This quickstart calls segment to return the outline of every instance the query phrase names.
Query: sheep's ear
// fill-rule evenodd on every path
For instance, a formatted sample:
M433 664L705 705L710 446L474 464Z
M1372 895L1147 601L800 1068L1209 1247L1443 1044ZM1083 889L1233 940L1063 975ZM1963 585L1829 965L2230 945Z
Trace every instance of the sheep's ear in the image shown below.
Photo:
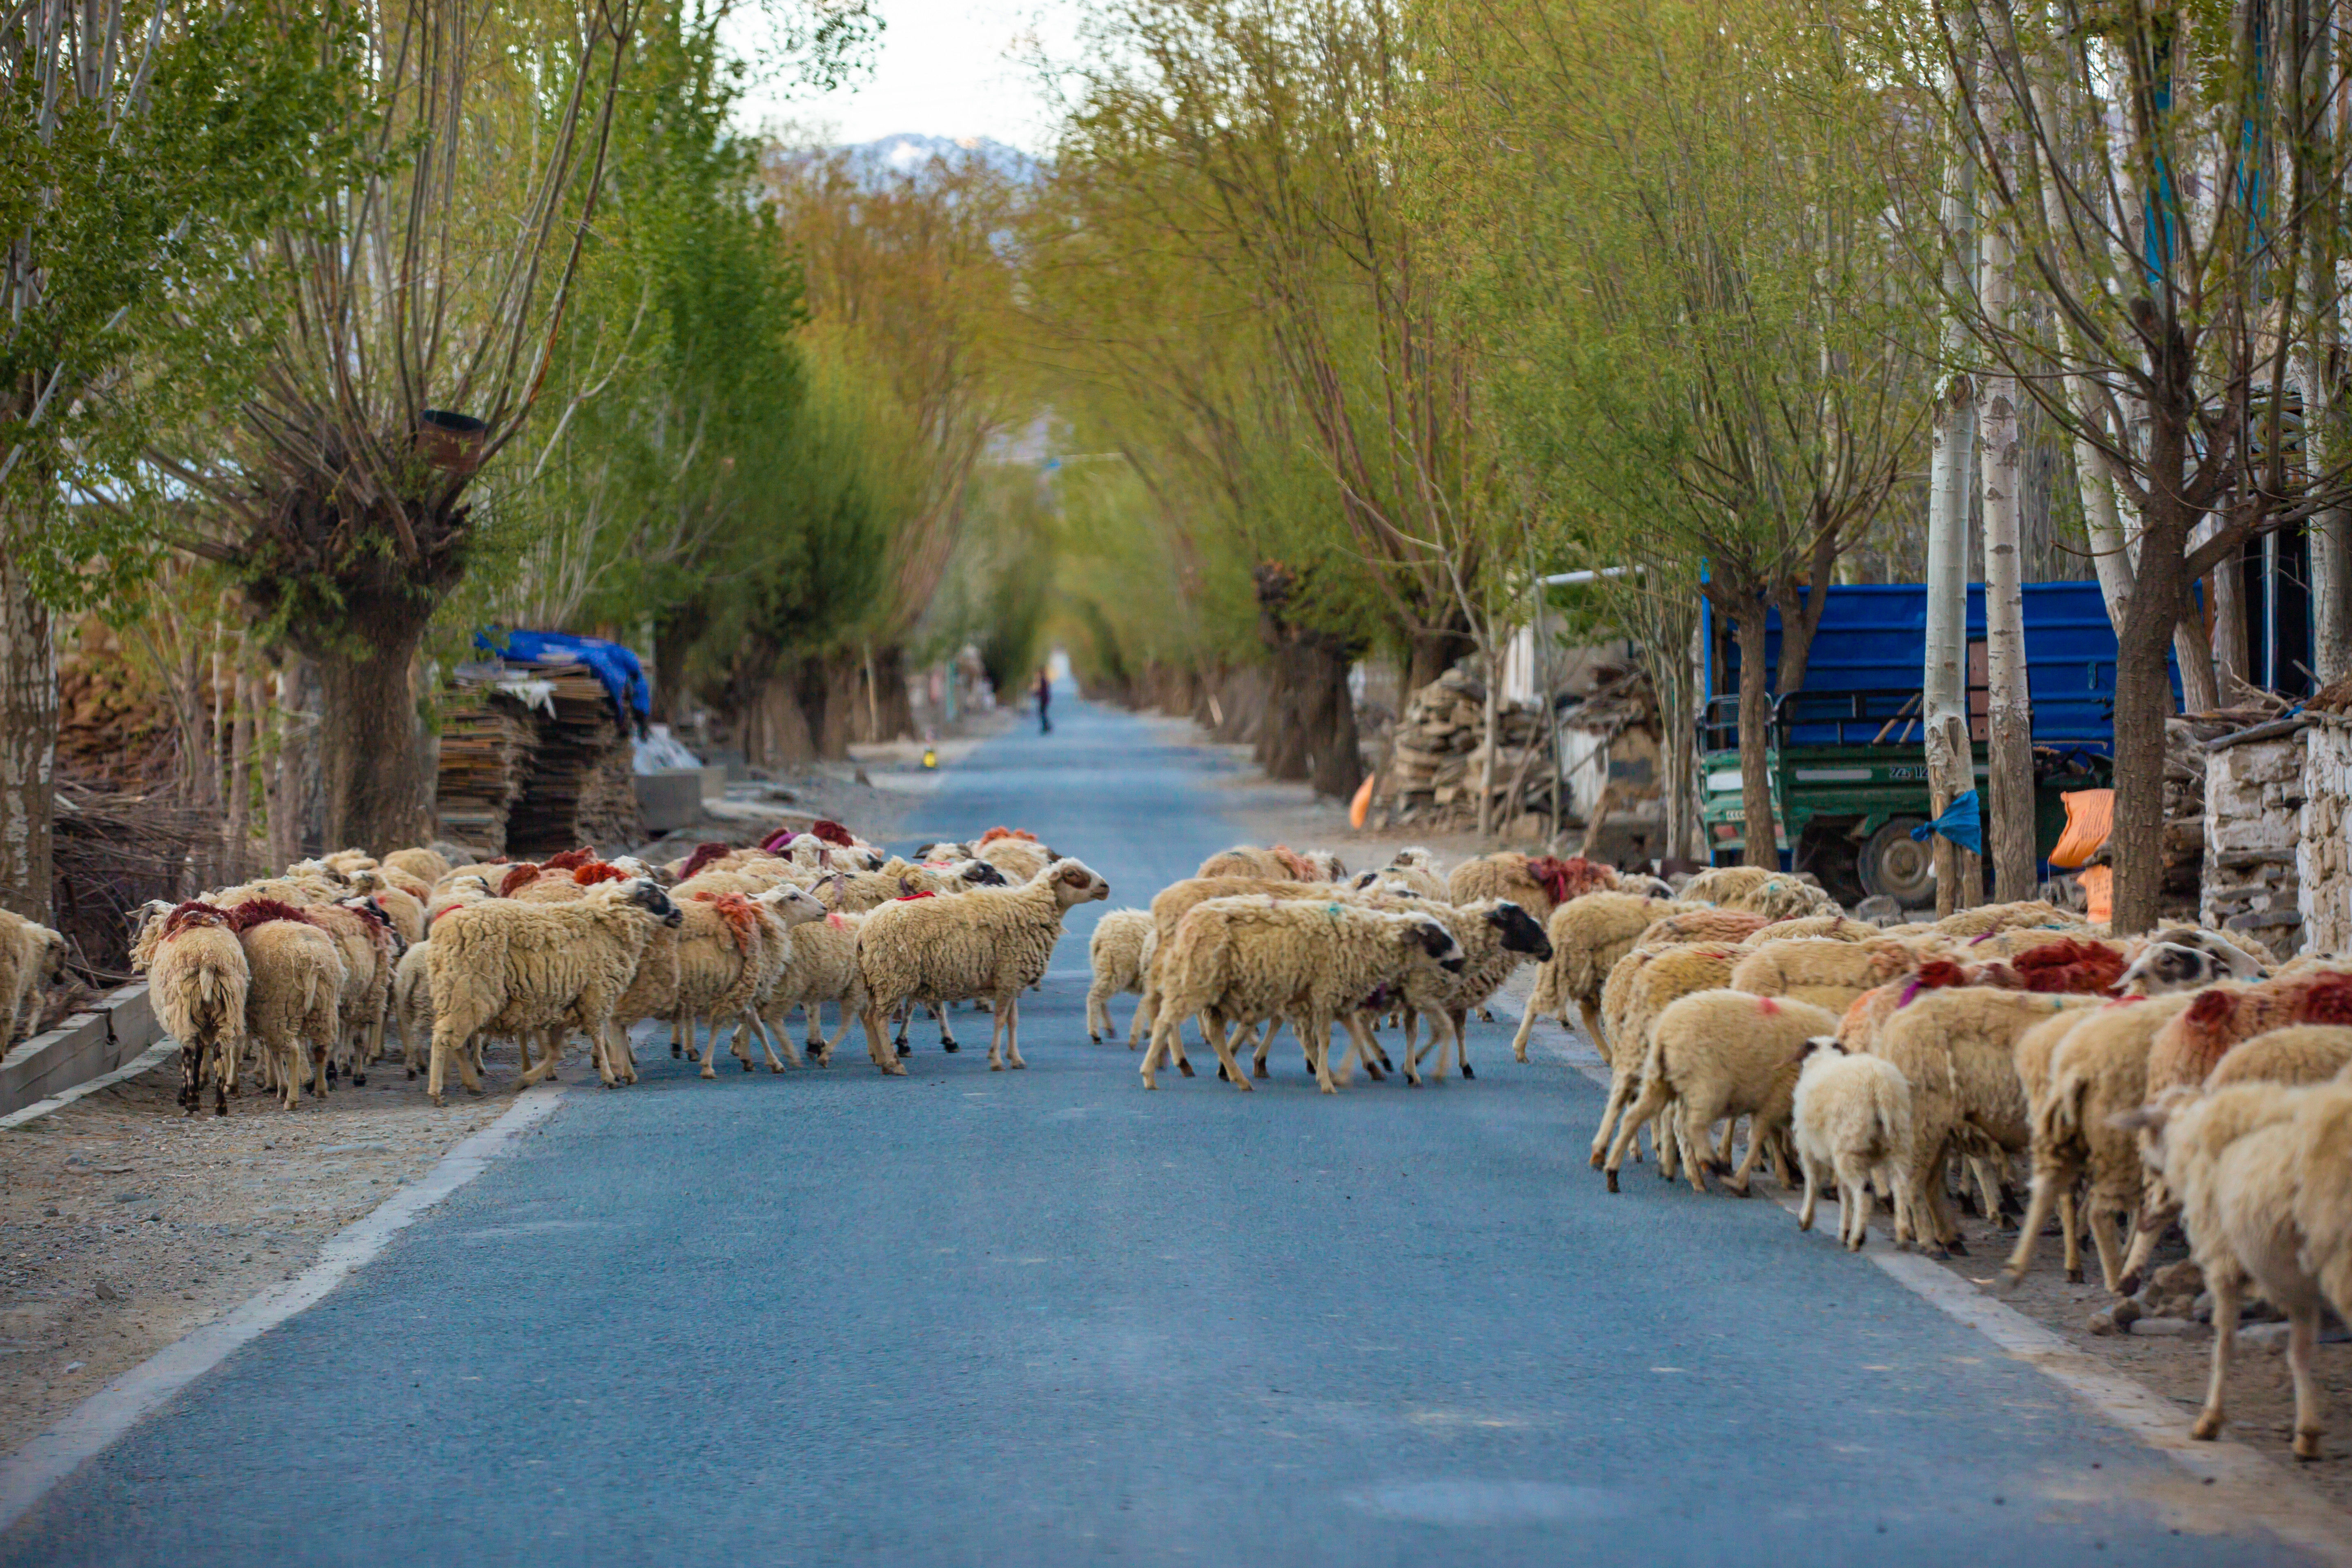
M1818 1051L1828 1051L1835 1048L1835 1041L1830 1037L1811 1037L1803 1041L1798 1053L1798 1060L1804 1061Z
M2160 1136L2168 1121L2172 1108L2163 1103L2150 1103L2113 1114L2107 1119L2111 1127L2126 1131L2146 1130Z

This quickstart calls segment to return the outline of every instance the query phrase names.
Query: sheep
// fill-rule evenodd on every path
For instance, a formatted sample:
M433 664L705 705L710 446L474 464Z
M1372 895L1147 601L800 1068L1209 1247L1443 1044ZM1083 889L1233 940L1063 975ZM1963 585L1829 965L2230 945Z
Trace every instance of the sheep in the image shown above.
M2130 994L2148 994L2200 989L2221 980L2251 982L2263 977L2263 962L2221 934L2184 928L2157 932L2129 965L2118 985Z
M2192 1253L2213 1296L2214 1338L2207 1397L2189 1435L2198 1440L2214 1440L2224 1425L2224 1389L2245 1275L2290 1319L2287 1359L2296 1399L2293 1454L2302 1461L2320 1458L2320 1398L2311 1367L2322 1310L2332 1303L2339 1313L2352 1313L2352 1087L2333 1084L2309 1088L2242 1082L2198 1097L2166 1098L2124 1119L2146 1134L2166 1185L2180 1195Z
M2118 1001L2085 1012L2062 1031L2054 1023L2039 1026L2020 1040L2012 1055L2028 1100L2031 1128L2032 1195L2017 1244L2002 1274L2012 1288L2022 1277L2053 1205L2068 1199L2085 1173L2089 1178L2088 1194L2079 1210L2090 1226L2107 1290L2116 1291L2123 1271L2116 1228L2137 1210L2142 1199L2142 1163L2132 1135L2113 1126L2110 1119L2144 1102L2148 1053L2155 1033L2189 1001L2181 995L2146 1001ZM2070 1283L2082 1279L2075 1216L2063 1215ZM2054 1032L2059 1036L2040 1065L2032 1059L2042 1036Z
M866 991L857 959L857 943L866 916L835 912L795 929L790 956L761 1004L762 1019L773 1031L784 1030L791 1008L796 1005L804 1008L807 1047L811 1060L817 1066L828 1066L833 1047L866 1008ZM840 1023L830 1039L823 1033L821 1009L830 1000L840 1009Z
M429 1051L433 1019L429 977L430 944L429 940L411 945L401 956L394 972L389 1009L392 1020L400 1034L406 1079L414 1081Z
M1475 1079L1462 1041L1469 1012L1485 1003L1519 964L1531 958L1541 964L1551 958L1551 947L1542 926L1522 908L1507 900L1489 900L1461 907L1436 906L1426 910L1454 935L1465 961L1459 970L1409 970L1398 993L1405 1006L1405 1039L1408 1081L1417 1087L1421 1080L1413 1030L1419 1013L1432 1014L1433 1047L1437 1053L1436 1078L1444 1078L1445 1043L1437 1037L1442 1021L1465 1079ZM1401 900L1396 912L1416 912Z
M1358 901L1366 896L1350 888L1295 881L1241 877L1192 878L1170 885L1153 897L1150 907L1156 938L1150 959L1146 962L1140 1012L1156 1022L1160 1016L1160 994L1173 933L1184 914L1199 903L1213 899L1254 896L1327 901Z
M1735 966L1729 982L1731 988L1760 995L1783 996L1842 1014L1864 993L1917 969L1918 955L1900 942L1848 942L1822 936L1768 941L1747 953Z
M920 894L961 893L980 887L1005 887L1014 884L1003 868L984 860L972 860L941 870L903 864L903 869L831 873L818 880L812 889L829 908L850 913L866 913L886 903ZM679 885L682 890L697 890L711 879L708 875ZM765 890L761 888L736 889L750 891Z
M226 912L193 900L180 905L161 919L149 921L132 949L133 966L149 976L150 994L159 1020L179 1047L183 1081L178 1101L186 1116L197 1113L206 1061L214 1064L215 1115L226 1115L226 1092L246 1037L250 972Z
M1018 1048L1017 1008L1020 994L1044 974L1068 907L1108 897L1108 883L1079 861L1061 858L1018 888L982 888L953 898L908 900L887 904L868 913L859 939L858 960L867 994L863 1019L874 1061L886 1074L904 1074L894 1049L886 1055L880 1025L898 1008L919 1000L939 1005L960 1000L987 999L992 1005L990 1069L1025 1068Z
M1090 937L1088 949L1092 977L1086 1005L1089 1039L1097 1044L1116 1030L1108 1007L1108 997L1121 994L1141 994L1147 949L1154 944L1154 929L1149 910L1109 910L1101 916ZM1143 1016L1139 1007L1129 1032L1129 1047L1133 1049Z
M1790 917L1775 920L1742 939L1742 944L1753 947L1769 941L1816 938L1851 943L1885 940L1887 932L1864 921L1851 920L1840 912Z
M696 1019L709 1020L709 1037L702 1054L701 1077L713 1079L722 1020L735 1020L730 1044L745 1072L753 1071L746 1036L760 1032L771 1070L783 1070L755 1010L761 995L773 986L791 956L790 928L824 916L824 908L804 890L787 883L754 899L739 894L700 894L678 903L684 918L677 932L677 980L672 1005L679 1032L689 1037ZM618 1047L626 1060L625 1041Z
M1663 917L1643 931L1636 944L1644 948L1696 942L1729 943L1741 942L1771 923L1767 917L1751 912L1708 907L1680 910Z
M2024 1152L2032 1142L2022 1087L2012 1062L2017 1040L2028 1028L2063 1009L2093 1005L2089 997L1968 986L1926 991L1888 1016L1868 1046L1869 1053L1894 1062L1912 1086L1914 1116L1906 1203L1915 1233L1937 1258L1963 1249L1942 1194L1946 1162L1963 1141L1979 1135L2010 1154Z
M1359 872L1348 885L1360 892L1382 885L1403 888L1416 896L1442 902L1451 901L1449 885L1433 871L1421 868L1392 866L1375 870Z
M0 1054L13 1047L38 1021L44 992L61 976L68 953L66 939L58 931L9 911L0 910L0 1008L6 1009L0 1021Z
M342 1068L352 1072L355 1085L365 1085L367 1068L380 1056L396 955L396 940L386 916L362 902L357 908L340 903L310 906L301 911L303 918L335 939L345 966L345 983L339 1002L339 1016L345 1032L339 1055Z
M1554 957L1539 968L1533 993L1511 1043L1516 1059L1525 1063L1533 1024L1538 1014L1553 1013L1565 1026L1570 1001L1579 1008L1587 1036L1606 1062L1610 1047L1601 1032L1600 1010L1601 991L1612 968L1658 920L1698 907L1619 891L1606 890L1585 894L1557 906L1546 925Z
M307 1079L321 1099L328 1093L327 1067L330 1054L341 1039L340 999L346 979L343 959L336 940L295 912L290 917L277 912L289 907L271 900L257 900L228 910L231 925L245 953L248 974L247 1034L258 1049L264 1071L281 1095L286 1110L297 1109Z
M1187 911L1162 955L1165 975L1162 1009L1154 1014L1151 1041L1140 1066L1146 1089L1157 1089L1155 1068L1163 1053L1173 1052L1180 1069L1190 1075L1175 1037L1181 1019L1198 1014L1224 1075L1243 1092L1254 1088L1233 1055L1227 1026L1287 1017L1307 1051L1322 1093L1337 1092L1329 1064L1329 1031L1335 1020L1346 1023L1359 1048L1367 1049L1355 1012L1381 986L1398 984L1414 966L1434 964L1459 973L1465 960L1454 934L1430 914L1377 910L1337 899L1304 902L1261 896L1210 900Z
M1316 875L1317 868L1306 858L1280 845L1268 849L1249 846L1238 846L1208 857L1195 871L1192 879L1238 878L1279 881L1318 881L1325 879Z
M358 879L358 896L338 901L347 907L357 909L362 902L383 920L404 947L424 941L426 921L425 900L389 881L380 870L362 872Z
M2197 993L2188 1007L2175 1016L2155 1041L2149 1057L2147 1091L2151 1102L2170 1088L2200 1085L2232 1045L2293 1023L2352 1024L2352 973L2314 969L2247 985L2220 984Z
M1776 876L1717 900L1718 907L1761 914L1775 921L1828 915L1843 916L1843 910L1826 891L1794 876Z
M1769 1139L1787 1128L1805 1042L1835 1030L1836 1015L1809 1004L1723 988L1698 991L1680 996L1657 1015L1643 1069L1642 1090L1616 1133L1603 1167L1610 1192L1617 1191L1617 1173L1638 1129L1679 1099L1686 1176L1695 1192L1706 1192L1704 1167L1714 1163L1700 1158L1715 1122L1748 1116L1751 1127L1747 1154L1727 1184L1738 1196L1748 1194L1752 1173Z
M1702 870L1684 884L1678 895L1686 900L1719 905L1733 898L1759 888L1781 874L1766 867L1732 866Z
M480 1093L482 1085L464 1047L483 1031L520 1036L527 1031L577 1028L588 1035L604 1080L614 1081L604 1046L612 1006L627 989L655 926L678 926L684 917L664 890L646 879L602 884L574 903L533 906L507 900L488 900L446 915L434 931L428 964L435 1017L428 1090L436 1106L443 1104L447 1066L453 1056L467 1091ZM527 1087L553 1072L562 1053L559 1033L542 1060L525 1069L517 1087Z
M1951 936L1968 937L1986 935L2015 928L2035 927L2079 933L2085 929L2084 921L2075 915L2041 900L1984 905L1959 910L1935 922L1937 929Z
M1805 1186L1799 1229L1811 1229L1823 1168L1832 1173L1841 1206L1840 1239L1849 1252L1861 1250L1867 1238L1874 1181L1898 1196L1909 1189L1906 1162L1912 1143L1912 1100L1909 1083L1895 1064L1882 1058L1850 1053L1832 1037L1818 1037L1806 1042L1792 1101L1791 1135Z
M404 872L431 886L450 874L454 867L446 857L430 847L414 847L394 850L383 858L381 868Z
M1603 992L1603 1021L1610 1039L1611 1089L1590 1152L1590 1162L1596 1169L1604 1166L1617 1117L1634 1100L1649 1055L1651 1025L1673 1001L1696 993L1727 987L1732 969L1742 953L1726 943L1635 948L1613 968ZM1662 1174L1671 1174L1673 1164L1661 1140Z
M976 861L999 868L1010 882L1025 883L1039 876L1056 858L1052 851L1032 839L1016 837L1005 837L984 842L977 847Z
M1517 903L1536 920L1548 922L1555 907L1584 893L1612 889L1618 880L1613 868L1578 857L1565 860L1507 851L1467 859L1454 868L1447 881L1452 901L1460 906L1496 897Z
M2301 1024L2272 1031L2232 1047L2214 1067L2202 1084L2205 1093L2238 1082L2315 1084L2335 1078L2352 1064L2352 1026Z

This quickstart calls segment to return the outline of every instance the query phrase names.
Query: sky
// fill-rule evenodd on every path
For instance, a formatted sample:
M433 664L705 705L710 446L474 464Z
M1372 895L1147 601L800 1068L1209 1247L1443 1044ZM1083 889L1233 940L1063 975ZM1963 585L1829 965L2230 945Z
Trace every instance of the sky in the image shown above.
M1071 0L879 0L886 26L876 68L867 79L826 96L790 98L769 88L754 94L743 107L742 119L755 129L784 123L820 128L827 142L864 142L903 132L961 138L989 137L1036 156L1048 151L1052 118L1045 97L1019 57L1034 38L1043 38L1052 55L1067 58L1074 47L1076 8ZM746 29L761 26L757 6L738 13ZM755 36L734 39L739 49L756 46Z

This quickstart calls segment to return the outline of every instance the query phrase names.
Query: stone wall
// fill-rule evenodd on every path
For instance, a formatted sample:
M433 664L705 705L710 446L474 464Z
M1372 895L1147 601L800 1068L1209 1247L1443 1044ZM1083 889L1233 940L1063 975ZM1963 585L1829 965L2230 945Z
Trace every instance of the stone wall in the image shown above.
M2199 922L2208 927L2250 932L2284 958L2301 950L2304 921L2298 864L2304 853L2305 756L2304 731L2219 746L2206 761L2204 869Z
M2315 715L2313 726L2302 731L2305 748L2303 779L2304 796L2297 867L2305 951L2334 954L2352 953L2352 721L2333 714Z

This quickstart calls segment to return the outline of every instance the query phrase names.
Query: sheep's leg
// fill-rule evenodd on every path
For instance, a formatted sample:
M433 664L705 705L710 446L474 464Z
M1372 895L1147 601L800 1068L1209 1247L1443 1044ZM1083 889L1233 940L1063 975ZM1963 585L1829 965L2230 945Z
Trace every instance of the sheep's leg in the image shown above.
M715 1066L722 1036L719 1021L714 1016L702 1024L703 1040L700 1077L705 1079L716 1079ZM735 1047L739 1055L742 1054L740 1044Z
M1591 999L1580 997L1577 1002L1588 1040L1605 1063L1613 1060L1602 1026L1601 1016L1597 1003ZM1566 1010L1564 1006L1561 1011L1562 1026L1566 1027Z
M1711 1167L1717 1175L1727 1174L1727 1168L1712 1158L1708 1137L1715 1117L1709 1112L1715 1108L1703 1106L1700 1102L1686 1100L1682 1110L1681 1123L1685 1137L1686 1155L1696 1150L1706 1157L1686 1159L1687 1179L1694 1191L1700 1194L1707 1193L1705 1177Z
M781 1046L784 1058L796 1068L803 1064L803 1059L793 1037L789 1025L789 1005L779 1011L772 1020L764 1015L761 1015L761 1026L769 1042L772 1055L776 1046Z
M2121 1294L2136 1293L2157 1244L2172 1215L2152 1203L2144 1203L2144 1212L2130 1242L2117 1283Z
M1618 1189L1617 1173L1622 1163L1625 1152L1639 1128L1652 1121L1665 1105L1670 1096L1663 1078L1653 1078L1643 1082L1639 1098L1626 1113L1613 1141L1610 1143L1603 1166L1608 1190L1615 1193ZM1664 1135L1659 1137L1662 1164L1664 1160Z
M2118 1226L2125 1217L2102 1207L2095 1201L2084 1205L2084 1210L2101 1264L2105 1288L2112 1294L2122 1295L2118 1288L2122 1268L2122 1246L2116 1235Z
M685 1051L685 1033L683 1016L674 1014L670 1019L671 1028L671 1053L674 1059L683 1058Z
M2005 1284L2012 1289L2018 1284L2030 1266L2037 1237L2047 1221L2061 1187L2060 1173L2055 1170L2037 1168L2032 1175L2029 1207L2021 1225L2018 1242L2002 1273Z
M1309 1042L1315 1063L1317 1079L1321 1093L1335 1094L1338 1087L1329 1070L1331 1018L1310 1016L1291 1018L1293 1029L1298 1031L1302 1039Z
M1150 1011L1148 1002L1139 999L1132 1016L1129 1028L1127 1035L1127 1046L1131 1051L1138 1048L1139 1032L1147 1028L1150 1016Z
M945 1004L932 1004L929 1009L940 1026L941 1050L952 1054L960 1051L960 1043L952 1034L949 1016L950 1009Z
M896 1051L890 1047L884 1031L885 1011L880 1005L871 1001L862 1016L872 1060L880 1071L888 1076L905 1076L907 1068L898 1060Z
M2312 1370L2321 1310L2315 1296L2290 1312L2287 1359L2294 1393L2295 1420L2293 1452L2297 1460L2310 1461L2321 1458L2320 1443L2324 1429L2320 1417L2322 1405Z
M1749 1122L1749 1135L1746 1152L1741 1163L1729 1180L1730 1189L1743 1197L1751 1192L1753 1173L1762 1160L1765 1150L1776 1141L1778 1129L1766 1127L1760 1116L1751 1116Z
M1840 1154L1833 1165L1840 1206L1840 1241L1849 1252L1861 1250L1866 1240L1873 1197L1867 1173L1859 1161L1848 1154Z
M1376 1080L1382 1075L1371 1057L1380 1049L1372 1033L1369 1015L1347 1014L1340 1018L1350 1037L1349 1049L1334 1076L1335 1081L1344 1088L1350 1080L1349 1065L1359 1058L1363 1060L1368 1076ZM1412 1058L1408 1057L1408 1081L1417 1083L1419 1078L1412 1076Z
M1611 1090L1592 1142L1590 1162L1596 1169L1602 1166L1611 1144L1612 1129L1636 1092L1638 1073L1631 1064L1612 1068Z
M2211 1321L2213 1338L2205 1402L2189 1433L2197 1440L2212 1441L2220 1435L2225 1421L2225 1384L2239 1320L2242 1279L2234 1263L2210 1269L2206 1282L2213 1296Z
M766 1063L772 1073L782 1073L785 1064L777 1054L773 1039L755 1007L742 1010L739 1023L739 1034L755 1032ZM786 1049L790 1049L788 1035Z
M515 1089L519 1092L552 1076L560 1065L564 1042L565 1031L559 1027L546 1030L541 1039L545 1052L518 1078ZM709 1076L707 1061L705 1076Z
M1018 1017L1019 994L1016 990L1010 999L1000 1003L995 1010L1003 1016L1005 1023L1006 1065L1013 1070L1025 1069L1026 1065L1018 1049Z
M1254 1092L1254 1085L1241 1068L1233 1046L1232 1033L1237 1033L1221 1010L1214 1007L1203 1010L1199 1017L1203 1034L1218 1059L1223 1074L1242 1092Z
M1170 1019L1157 1018L1154 1023L1152 1033L1139 1065L1139 1074L1147 1089L1157 1089L1155 1069L1162 1055L1171 1026Z
M1097 978L1090 985L1087 995L1086 1015L1090 1042L1099 1044L1107 1034L1116 1033L1116 1026L1109 1014L1108 1003L1111 991L1102 979Z
M1997 1224L2000 1211L2001 1180L1991 1161L1981 1155L1970 1155L1969 1161L1969 1171L1975 1180L1982 1206L1982 1215L1989 1224Z
M738 1060L746 1073L755 1070L750 1049L752 1041L748 1020L751 1015L740 1009L729 1034L730 1051ZM719 1021L714 1014L711 1024L715 1056L716 1034Z
M2068 1283L2081 1284L2084 1279L2079 1219L2079 1205L2072 1187L2058 1194L2057 1207L2062 1233L2066 1279Z
M1538 1015L1538 1009L1532 998L1523 1011L1520 1020L1515 1031L1511 1044L1515 1060L1524 1064L1529 1060L1528 1050L1533 1026ZM1540 992L1542 983L1539 977L1538 988Z
M1801 1152L1800 1163L1803 1179L1803 1194L1799 1215L1800 1232L1811 1232L1815 1221L1819 1184L1815 1164L1811 1157ZM1840 1180L1840 1197L1842 1207L1839 1237L1843 1241L1846 1220L1843 1206L1848 1201L1842 1174Z
M672 1016L674 1058L683 1055L685 1060L698 1062L704 1058L696 1035L693 1016L688 1010L680 1007Z

